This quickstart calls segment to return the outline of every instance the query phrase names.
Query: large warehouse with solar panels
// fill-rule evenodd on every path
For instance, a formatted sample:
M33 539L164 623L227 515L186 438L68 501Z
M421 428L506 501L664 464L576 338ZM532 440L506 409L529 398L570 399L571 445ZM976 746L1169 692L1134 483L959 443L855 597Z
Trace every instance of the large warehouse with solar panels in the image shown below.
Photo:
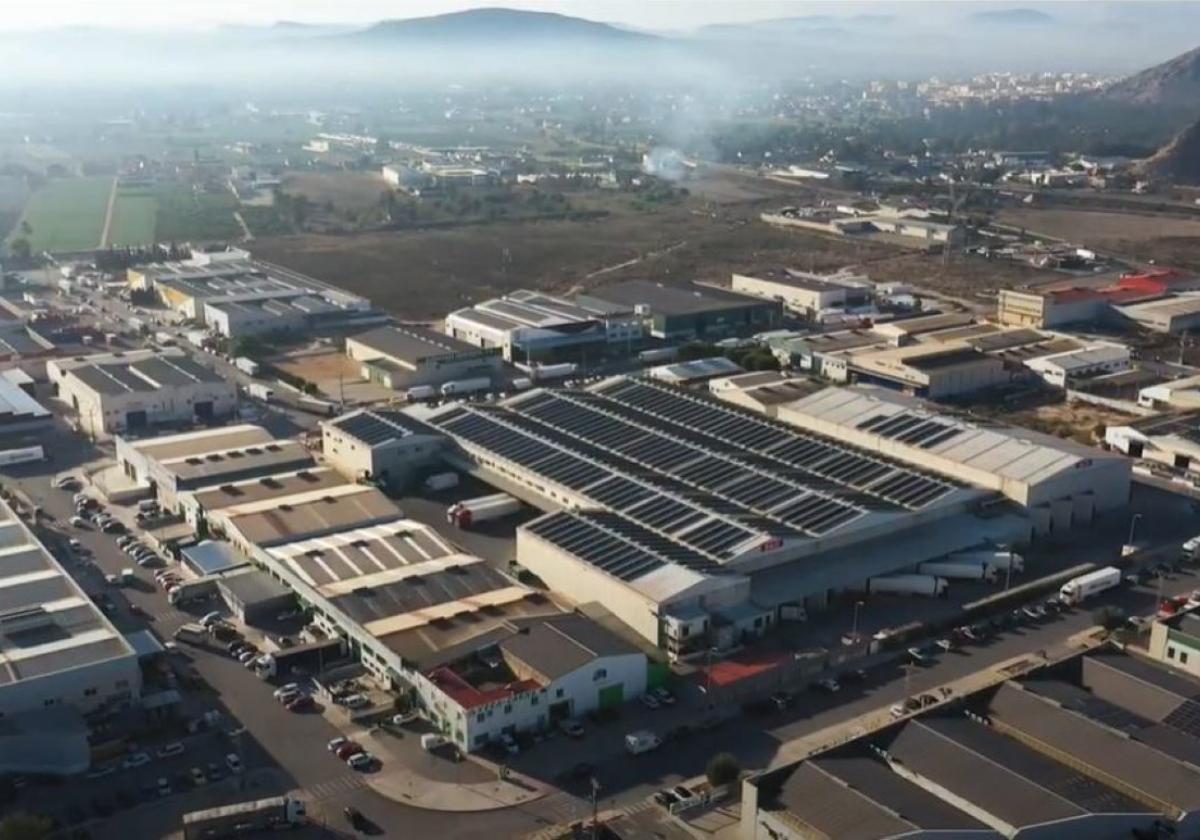
M840 590L862 588L870 577L909 569L926 560L987 543L1026 543L1038 523L1005 487L937 458L921 459L921 442L894 454L864 438L855 447L836 425L814 431L772 420L698 393L646 380L615 376L581 390L535 390L496 404L454 404L417 412L456 443L445 455L451 462L551 513L518 529L517 561L540 577L549 587L579 601L598 601L649 640L681 655L710 631L733 637L766 631L784 603L818 609ZM1047 506L1069 510L1078 522L1128 500L1128 473L1099 451L1087 462L1064 442L1057 466L1049 458L1050 443L1038 441L1043 478L1055 492ZM952 445L951 424L932 429L922 443ZM1024 496L1031 504L1042 496L1036 488ZM996 462L991 472L1002 474L1004 465Z

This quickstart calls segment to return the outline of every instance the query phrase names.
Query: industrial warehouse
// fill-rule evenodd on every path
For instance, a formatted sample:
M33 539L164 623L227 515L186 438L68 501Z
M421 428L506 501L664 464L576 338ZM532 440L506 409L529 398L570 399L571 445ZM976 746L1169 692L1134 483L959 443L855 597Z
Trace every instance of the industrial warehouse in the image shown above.
M1103 649L1079 656L923 712L894 723L807 758L753 776L743 783L742 836L756 840L795 840L830 837L885 838L940 836L991 838L1115 838L1165 836L1157 830L1166 827L1172 836L1194 836L1200 813L1196 700L1200 683L1138 656Z
M1024 544L1035 534L1086 524L1098 512L1123 506L1129 494L1129 464L1118 458L1019 430L985 429L934 413L925 403L876 388L827 389L777 409L780 423L699 394L645 380L614 376L583 390L530 391L495 405L457 405L411 409L458 444L443 457L550 514L517 529L517 560L551 588L578 602L598 601L645 639L680 657L703 647L710 632L722 648L767 631L780 605L820 608L842 590L867 590L871 578L914 568L926 560L986 544Z

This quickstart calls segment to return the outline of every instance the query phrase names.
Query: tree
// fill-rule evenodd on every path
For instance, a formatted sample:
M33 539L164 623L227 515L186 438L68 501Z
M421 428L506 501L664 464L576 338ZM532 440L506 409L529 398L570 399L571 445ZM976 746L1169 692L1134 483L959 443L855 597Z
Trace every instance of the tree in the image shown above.
M52 821L47 817L18 812L6 817L0 824L0 840L41 840L50 834L52 827Z
M23 236L27 237L32 236L33 230L28 220L22 220L20 224L20 231Z
M29 260L31 256L32 251L30 243L28 239L23 236L15 238L10 242L9 249L12 255L20 260Z
M730 753L724 752L715 755L710 759L706 767L706 775L709 782L713 787L725 786L734 782L739 778L741 771L740 763L736 757Z
M267 354L269 348L258 336L242 336L233 341L231 348L231 353L235 358L240 357L245 357L253 359L257 359Z

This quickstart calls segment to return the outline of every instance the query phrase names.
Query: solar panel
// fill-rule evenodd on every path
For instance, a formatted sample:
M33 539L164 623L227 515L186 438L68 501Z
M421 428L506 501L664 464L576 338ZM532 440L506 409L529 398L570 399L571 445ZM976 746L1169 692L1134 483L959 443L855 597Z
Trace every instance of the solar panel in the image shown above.
M371 413L363 413L333 422L335 427L356 438L369 446L373 446L383 442L407 436L412 433L403 425L395 425L391 422L387 422Z
M1200 703L1193 700L1185 700L1163 718L1163 723L1175 729L1193 736L1200 738Z

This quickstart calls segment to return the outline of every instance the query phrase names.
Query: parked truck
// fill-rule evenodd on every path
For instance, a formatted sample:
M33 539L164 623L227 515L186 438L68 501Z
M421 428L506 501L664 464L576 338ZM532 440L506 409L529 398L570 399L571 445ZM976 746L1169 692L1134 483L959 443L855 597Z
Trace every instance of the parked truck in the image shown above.
M949 580L979 580L992 582L996 579L997 571L981 562L964 562L938 561L920 564L917 571L923 575L929 575L945 578Z
M947 579L925 574L899 574L870 578L868 585L868 591L873 594L894 594L936 596L941 596L945 594L948 587Z
M1059 595L1061 600L1066 604L1075 605L1098 593L1114 588L1121 583L1122 577L1120 569L1111 566L1099 569L1071 579L1062 585Z
M182 625L174 631L173 639L194 645L206 645L209 640L209 636L205 627L197 623L187 623Z
M533 386L533 380L528 377L517 377L512 380L512 390L519 391L527 390Z
M254 669L261 679L310 675L317 675L332 663L342 658L342 643L340 639L324 639L270 652L259 657Z
M465 395L487 390L491 387L491 379L487 377L477 377L447 382L442 385L440 391L443 396Z
M260 383L251 383L246 386L246 393L251 397L268 403L274 396L274 391L270 386Z
M424 482L424 487L427 492L437 492L451 489L458 486L459 482L459 475L454 472L444 472L429 476Z
M406 394L406 399L410 402L426 401L431 399L438 395L438 389L431 385L416 385L407 389Z
M957 563L962 562L980 563L995 570L998 575L1011 569L1015 573L1023 573L1025 568L1023 556L1009 550L984 549L953 553L946 560Z
M463 528L516 513L521 509L520 501L504 492L463 501L450 506L447 510L447 521L455 526Z
M217 838L246 835L251 833L298 827L306 822L306 810L303 802L288 796L279 796L259 800L228 805L188 813L183 816L184 840L209 840Z
M675 347L666 347L642 351L637 354L637 359L640 364L658 364L673 361L679 355L679 348Z
M259 363L247 357L239 357L234 360L234 366L240 371L250 376L257 376L260 369Z
M208 599L217 595L217 576L211 576L183 582L168 590L168 603L174 607Z
M573 363L562 363L558 364L540 365L531 368L528 372L531 380L538 383L573 376L578 372L578 365Z

